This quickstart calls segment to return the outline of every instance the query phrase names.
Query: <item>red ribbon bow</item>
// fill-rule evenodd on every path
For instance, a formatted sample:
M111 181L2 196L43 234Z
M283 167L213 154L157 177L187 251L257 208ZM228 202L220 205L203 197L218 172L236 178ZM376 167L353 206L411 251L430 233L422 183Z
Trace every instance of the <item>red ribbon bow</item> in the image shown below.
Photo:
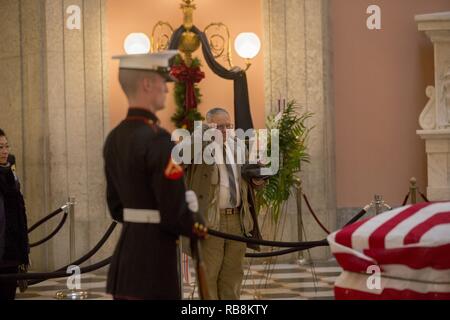
M204 72L201 71L199 67L189 67L182 63L181 65L173 66L171 69L170 74L180 82L185 83L186 88L186 92L185 103L186 111L197 108L197 101L195 95L194 84L200 82L205 76Z

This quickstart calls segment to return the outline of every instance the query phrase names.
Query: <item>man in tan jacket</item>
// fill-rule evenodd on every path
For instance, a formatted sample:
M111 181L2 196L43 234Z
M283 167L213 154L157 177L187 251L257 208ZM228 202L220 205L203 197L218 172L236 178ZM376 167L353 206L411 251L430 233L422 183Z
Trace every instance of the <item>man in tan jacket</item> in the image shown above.
M243 166L233 161L224 161L208 165L203 162L199 164L193 164L187 167L186 181L188 188L197 194L200 211L205 217L208 227L225 233L256 238L261 238L256 218L254 194L252 188L263 184L263 180L254 180L246 181L242 175ZM206 266L208 290L211 298L217 300L238 300L240 296L240 291L244 273L243 266L246 249L245 243L222 239L215 237L210 237L202 241L203 258ZM230 117L226 110L219 108L214 108L207 113L206 120L209 127L216 128L221 131L225 147L224 152L229 159L235 159L236 147L233 153L228 143L232 137L227 136L227 129L233 129Z

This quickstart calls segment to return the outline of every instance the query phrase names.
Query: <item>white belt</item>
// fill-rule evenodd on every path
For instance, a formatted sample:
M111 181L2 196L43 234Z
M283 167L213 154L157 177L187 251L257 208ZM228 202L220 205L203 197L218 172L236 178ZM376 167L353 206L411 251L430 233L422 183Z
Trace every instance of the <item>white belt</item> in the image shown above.
M161 221L161 216L159 211L157 210L145 209L131 209L125 208L123 212L123 219L125 222L142 223L159 224Z

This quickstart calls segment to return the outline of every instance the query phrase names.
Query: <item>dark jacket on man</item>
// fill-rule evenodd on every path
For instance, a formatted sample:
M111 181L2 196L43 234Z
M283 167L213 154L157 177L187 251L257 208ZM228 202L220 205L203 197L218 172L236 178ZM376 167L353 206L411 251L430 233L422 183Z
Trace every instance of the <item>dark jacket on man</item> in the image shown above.
M6 166L0 166L0 267L6 265L10 266L15 265L28 264L29 260L28 256L29 252L29 248L27 228L27 221L24 200L20 188L19 182L14 172L15 163L10 163ZM10 157L9 160L14 160L14 157Z
M29 263L29 243L28 239L26 211L23 197L20 190L20 184L14 172L15 164L15 158L11 155L8 159L8 165L4 166L0 166L0 274L6 274L17 273L21 264L26 267ZM17 281L14 279L4 279L0 281L0 300L14 300L17 286Z

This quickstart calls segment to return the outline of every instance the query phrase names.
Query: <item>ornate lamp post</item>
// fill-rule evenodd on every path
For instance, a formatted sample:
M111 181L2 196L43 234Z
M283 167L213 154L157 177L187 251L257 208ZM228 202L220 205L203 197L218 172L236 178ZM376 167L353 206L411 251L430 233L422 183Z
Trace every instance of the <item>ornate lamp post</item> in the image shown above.
M239 56L245 59L246 63L245 69L233 65L230 33L228 27L221 22L209 24L202 32L194 25L193 15L196 7L193 0L183 0L180 5L183 15L183 23L176 31L168 22L162 21L157 22L153 28L150 39L142 37L142 33L129 35L127 53L143 53L163 51L169 49L177 49L182 53L184 65L189 69L185 72L195 73L188 68L193 67L193 53L202 47L203 55L208 65L214 73L223 78L234 81L235 121L237 127L245 130L253 128L253 124L250 111L247 81L245 73L251 65L251 61L259 52L262 44L256 34L247 32L239 34L234 43L235 49ZM185 107L187 112L197 106L188 103ZM227 68L217 61L221 58L226 62ZM194 82L199 79L198 73ZM185 90L192 92L192 88ZM139 46L134 42L140 42Z

